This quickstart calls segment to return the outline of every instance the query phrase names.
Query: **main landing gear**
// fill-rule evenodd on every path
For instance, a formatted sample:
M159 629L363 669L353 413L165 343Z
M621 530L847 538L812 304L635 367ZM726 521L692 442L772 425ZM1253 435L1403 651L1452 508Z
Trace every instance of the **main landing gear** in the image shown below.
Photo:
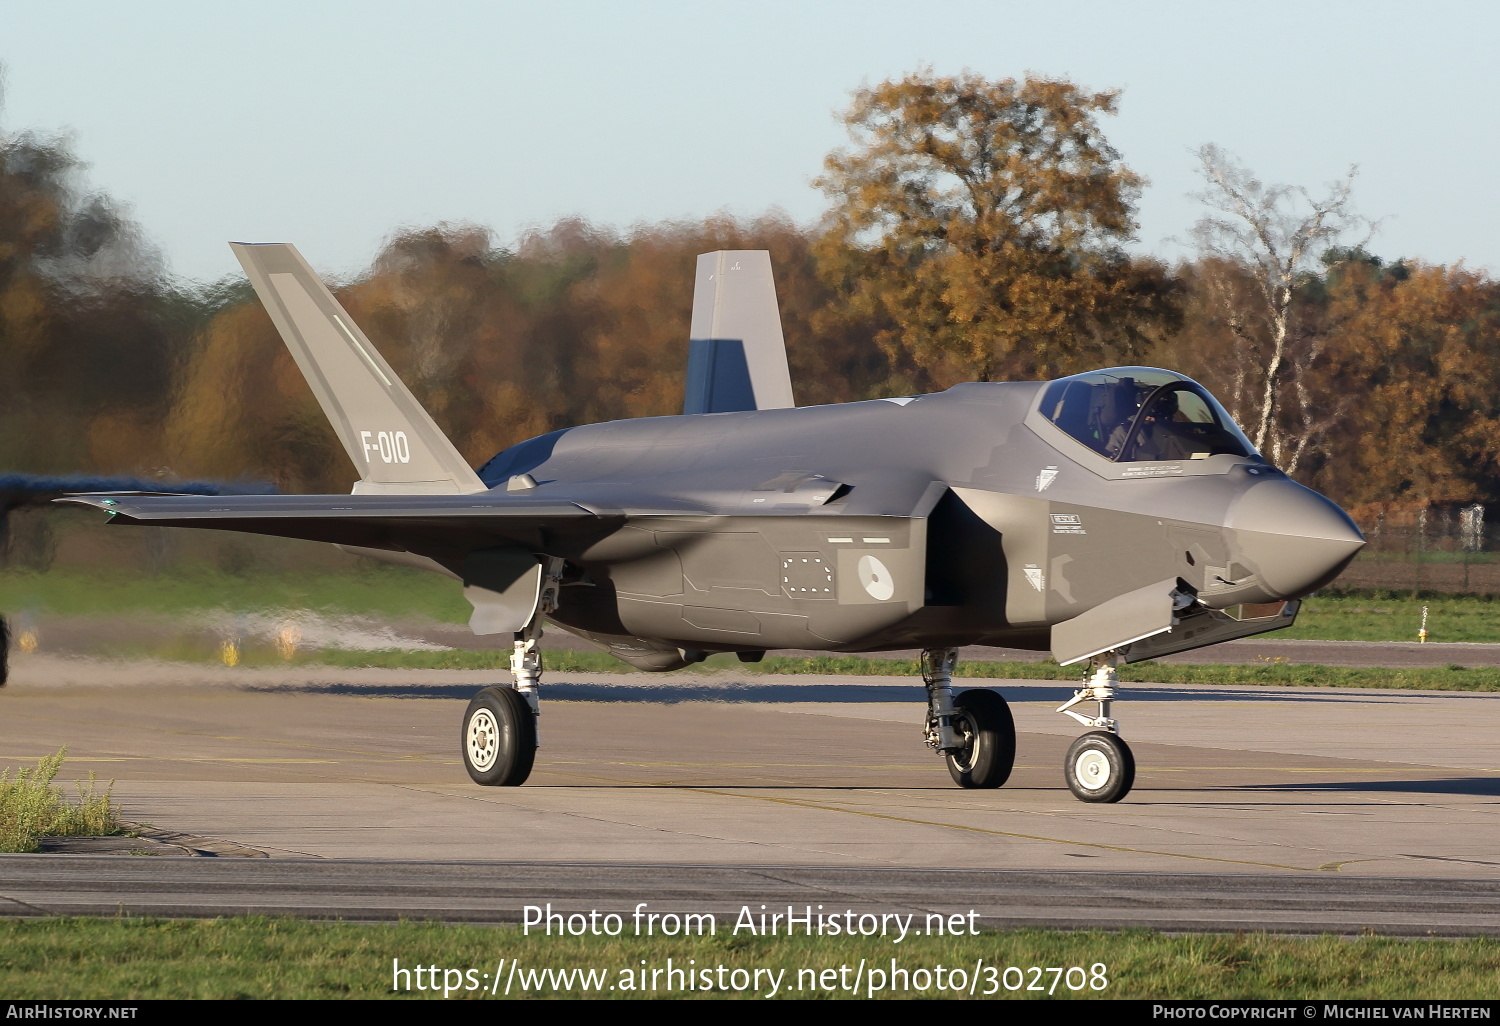
M1117 721L1110 717L1110 705L1116 694L1118 653L1111 651L1093 657L1090 662L1091 673L1083 688L1078 689L1072 698L1056 710L1093 729L1077 739L1069 748L1064 763L1066 781L1073 794L1082 801L1094 803L1114 803L1124 798L1133 785L1135 770L1134 758L1128 745L1119 737ZM1092 718L1074 711L1073 707L1089 701L1098 703L1098 715Z
M990 689L971 689L953 697L950 684L957 659L957 649L925 650L922 655L923 678L928 694L928 710L924 734L927 745L944 755L952 780L963 788L998 788L1006 782L1013 768L1016 738L1012 716L1004 698Z
M557 608L563 560L549 557L544 567L541 592L535 613L525 627L515 635L509 663L514 680L512 687L494 686L481 690L468 705L461 728L461 750L465 766L474 782L488 786L519 786L531 773L539 740L539 691L542 663L538 642L543 634L543 617Z
M922 673L928 696L928 709L924 734L927 745L944 756L952 779L963 788L996 788L1005 783L1013 768L1016 740L1013 719L1004 697L988 689L971 689L952 696L952 679L957 660L956 649L933 649L922 653ZM1130 748L1118 734L1118 724L1109 714L1118 683L1119 654L1111 651L1092 658L1085 686L1057 710L1092 729L1072 743L1063 762L1067 786L1080 801L1112 804L1124 798L1133 786L1136 765ZM1098 703L1098 715L1090 717L1075 711L1074 707L1089 701Z

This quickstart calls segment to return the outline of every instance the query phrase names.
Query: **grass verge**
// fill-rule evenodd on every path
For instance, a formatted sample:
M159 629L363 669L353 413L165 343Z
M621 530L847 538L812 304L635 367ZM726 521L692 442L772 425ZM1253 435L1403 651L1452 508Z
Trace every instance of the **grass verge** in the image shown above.
M296 574L254 571L236 575L204 566L162 575L119 569L57 569L44 573L10 570L0 576L0 611L17 612L22 610L64 616L98 616L146 613L168 615L211 610L239 612L308 609L329 613L395 618L416 617L448 623L466 623L471 611L455 582L431 573L399 567L380 567L361 572ZM1500 643L1500 596L1452 595L1413 595L1408 592L1331 590L1307 600L1294 627L1269 636L1278 639L1416 641L1424 605L1428 609L1429 641Z
M1307 686L1487 692L1500 691L1500 667L1468 668L1456 665L1438 668L1354 668L1268 662L1245 665L1176 665L1147 661L1119 668L1120 678L1127 683L1178 683L1200 685ZM300 654L285 661L268 648L263 652L247 648L241 666L310 665L412 669L485 670L508 674L508 653L502 650L425 651L397 649L362 651L324 649ZM660 676L666 681L677 675L717 671L746 676L813 674L904 677L920 680L920 669L916 661L833 655L802 658L768 656L759 663L745 665L731 655L718 655L701 664ZM959 663L960 678L1080 681L1084 673L1079 667L1062 667L1049 660L1035 663L973 661ZM543 659L548 673L632 673L632 668L602 652L548 651ZM195 658L206 662L216 657L205 648Z
M899 945L878 937L769 938L725 935L705 938L634 938L616 938L523 936L519 928L410 923L370 925L248 917L206 921L53 919L0 921L0 989L13 999L314 998L443 997L444 970L458 970L450 997L486 998L498 965L514 997L663 997L668 958L676 968L707 969L717 985L720 965L743 981L761 969L763 985L781 970L779 997L846 997L861 959L867 964L859 997L968 997L968 991L936 990L934 968L963 969L969 978L982 958L976 996L993 986L984 965L996 967L993 998L1046 999L1047 993L1023 989L1034 979L1030 966L1079 967L1071 977L1077 991L1058 981L1054 997L1127 998L1273 998L1287 1000L1374 998L1492 998L1500 940L1407 940L1371 936L1299 938L1260 934L1168 936L1153 932L1012 930L957 937L909 937ZM438 987L393 994L394 959L404 967L437 966ZM892 958L897 969L927 970L927 987L890 987ZM523 992L518 983L536 973L568 973L566 982L553 975ZM1023 969L1024 988L1006 989L1004 968ZM1086 980L1100 961L1107 987L1093 991ZM576 971L597 970L596 988L581 987ZM886 989L872 992L872 967L886 972ZM750 990L728 996L763 997L769 986ZM685 996L726 996L718 989ZM1052 975L1043 973L1041 987L1052 986Z
M53 780L60 769L66 753L65 747L52 755L42 758L33 769L0 770L0 853L36 852L40 838L50 836L91 836L112 834L119 830L118 810L111 802L111 787L99 792L94 774L90 773L88 784L76 783L77 801L73 802Z
M170 615L212 610L239 612L296 609L391 618L416 617L451 623L466 623L472 611L456 582L436 574L402 567L384 566L360 573L226 573L206 566L164 575L110 568L91 570L59 569L44 573L10 570L0 575L0 608L8 612L29 610L63 616L110 616L146 613Z
M1500 597L1488 596L1396 593L1388 591L1370 590L1324 593L1305 601L1294 627L1265 636L1269 640L1292 639L1370 641L1419 641L1423 608L1427 609L1427 626L1430 642L1500 642Z
M1166 683L1199 685L1298 686L1485 692L1500 692L1500 667L1471 668L1458 665L1410 668L1340 667L1272 662L1237 665L1182 665L1148 661L1119 667L1120 680L1129 683ZM268 644L246 645L236 650L237 665L245 667L316 666L426 670L487 670L503 676L509 672L509 653L503 650L323 649L303 650L286 659ZM920 680L920 667L915 660L839 655L804 657L767 656L759 663L741 663L734 655L720 654L687 668L660 675L665 682L676 676L715 672L753 678L775 675L893 676ZM975 679L1080 681L1085 673L1080 667L1062 667L1053 662L972 661L960 661L958 676ZM545 669L552 673L634 673L633 668L603 652L553 651L544 653ZM163 647L132 647L98 654L114 657L204 663L222 661L219 649L203 644L180 643Z

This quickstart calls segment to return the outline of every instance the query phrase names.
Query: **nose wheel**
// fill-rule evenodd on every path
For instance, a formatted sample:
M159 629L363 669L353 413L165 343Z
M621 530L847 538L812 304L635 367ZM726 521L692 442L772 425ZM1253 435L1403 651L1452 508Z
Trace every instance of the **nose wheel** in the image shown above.
M1092 803L1113 803L1122 800L1134 785L1135 763L1130 748L1118 733L1118 723L1110 714L1118 683L1117 666L1120 658L1112 650L1091 659L1092 674L1072 698L1056 710L1086 726L1095 728L1077 739L1069 748L1064 763L1065 779L1070 790L1079 800ZM1086 702L1097 702L1098 714L1091 717L1074 710Z
M1120 801L1130 790L1133 784L1135 769L1133 754L1126 742L1115 734L1103 731L1093 731L1080 736L1070 747L1065 758L1064 768L1068 787L1079 800L1092 803L1114 803Z

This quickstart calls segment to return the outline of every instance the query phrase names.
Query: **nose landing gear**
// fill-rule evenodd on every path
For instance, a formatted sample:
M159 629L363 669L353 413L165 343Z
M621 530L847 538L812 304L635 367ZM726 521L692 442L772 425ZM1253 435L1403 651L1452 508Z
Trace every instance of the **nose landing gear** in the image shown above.
M1133 784L1135 765L1132 753L1127 744L1115 734L1099 731L1083 734L1069 748L1064 764L1066 781L1073 794L1082 801L1094 803L1112 803L1120 801L1129 791Z
M1064 762L1065 778L1069 788L1079 800L1094 803L1114 803L1124 798L1133 785L1135 770L1133 754L1124 740L1118 736L1118 722L1110 716L1111 704L1116 694L1118 653L1111 651L1093 657L1090 662L1092 672L1082 688L1056 711L1071 717L1086 727L1096 728L1078 738L1069 748ZM1074 707L1089 701L1098 703L1098 716L1090 717L1074 711Z

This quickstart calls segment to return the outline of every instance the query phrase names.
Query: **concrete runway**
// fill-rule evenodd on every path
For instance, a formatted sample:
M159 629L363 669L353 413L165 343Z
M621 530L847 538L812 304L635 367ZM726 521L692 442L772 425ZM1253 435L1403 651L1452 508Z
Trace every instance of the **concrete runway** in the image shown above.
M863 909L981 909L984 924L1038 923L1443 933L1500 932L1500 695L1179 685L1128 686L1116 710L1139 765L1135 792L1115 807L1077 803L1062 785L1061 756L1078 728L1052 711L1070 692L1053 682L996 682L1012 703L1020 733L1017 771L1002 790L960 791L920 742L921 687L884 678L553 673L544 687L543 748L526 787L482 789L468 782L457 757L458 721L469 696L495 675L476 671L282 670L91 662L39 655L17 658L11 685L0 692L0 764L13 766L68 745L62 780L95 773L114 784L127 819L157 828L145 849L220 857L0 856L0 910L19 915L95 911L198 915L254 910L384 919L397 914L490 920L516 919L521 904L627 908L640 901L692 910L805 900Z

